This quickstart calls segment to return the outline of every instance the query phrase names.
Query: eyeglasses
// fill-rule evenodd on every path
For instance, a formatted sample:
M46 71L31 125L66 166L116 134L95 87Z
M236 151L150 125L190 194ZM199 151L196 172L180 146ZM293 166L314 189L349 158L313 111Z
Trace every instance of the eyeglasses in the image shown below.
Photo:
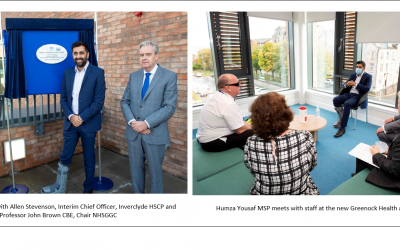
M239 87L241 83L240 82L239 80L237 83L233 84L227 84L224 86L235 86Z

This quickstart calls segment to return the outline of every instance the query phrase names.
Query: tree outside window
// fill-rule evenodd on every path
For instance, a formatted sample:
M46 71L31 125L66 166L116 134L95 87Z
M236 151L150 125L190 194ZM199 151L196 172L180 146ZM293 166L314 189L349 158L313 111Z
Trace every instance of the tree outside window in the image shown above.
M249 17L249 25L251 45L251 49L255 94L260 94L272 90L274 91L291 87L290 86L289 65L289 49L287 45L288 37L288 22L254 17Z

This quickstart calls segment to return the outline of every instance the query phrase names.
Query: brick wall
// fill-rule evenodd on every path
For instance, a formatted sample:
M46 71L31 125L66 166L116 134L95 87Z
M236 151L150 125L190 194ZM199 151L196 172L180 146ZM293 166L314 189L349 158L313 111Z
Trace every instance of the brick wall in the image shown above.
M161 66L178 74L178 101L175 114L168 122L171 140L171 144L166 153L163 166L163 170L181 178L187 179L187 58L187 12L144 12L139 23L133 12L98 12L98 20L99 66L105 69L106 74L107 88L105 104L105 120L103 126L103 146L124 155L128 155L126 140L124 135L126 124L120 106L122 96L129 78L129 74L140 69L138 49L139 44L147 39L159 44L159 57L158 62Z
M26 145L26 158L14 162L14 171L17 172L36 166L53 161L58 160L62 150L63 136L62 132L63 120L59 120L57 121L44 123L45 129L44 135L38 136L35 135L35 125L29 125L10 129L12 139L20 138L24 137ZM5 18L89 18L94 19L94 12L1 12L3 29L6 29L5 22ZM2 176L11 174L11 163L5 163L4 152L4 141L8 141L8 133L7 129L0 130L0 177ZM82 152L80 141L74 153L78 153ZM33 106L33 96L29 96L29 105ZM26 107L25 103L26 103L25 99L21 99L21 107ZM18 100L13 100L14 107L18 107ZM44 97L44 104L47 104L47 94ZM50 95L50 103L53 103L52 95ZM39 95L36 100L39 104ZM56 99L59 99L59 95L57 95Z
M187 13L181 12L162 13L158 12L144 13L139 24L136 17L133 13L121 12L97 12L98 22L98 56L99 66L105 70L107 88L105 104L105 118L102 131L102 146L124 155L128 155L126 141L124 134L125 130L125 123L120 106L120 102L130 74L140 68L137 50L140 43L146 40L151 40L158 43L160 50L158 63L163 67L178 73L178 101L175 114L169 121L171 144L166 153L163 167L164 171L187 180L187 46ZM27 158L14 162L14 168L16 172L59 159L62 147L62 121L45 123L45 134L41 136L35 136L33 125L10 129L13 138L25 137ZM3 29L5 27L4 18L94 18L94 12L2 12ZM8 139L7 130L0 130L0 176L11 174L10 163L4 164L4 155L3 142ZM75 153L83 152L79 143ZM48 100L44 98L45 105ZM14 100L14 106L18 104ZM22 101L23 106L26 101Z

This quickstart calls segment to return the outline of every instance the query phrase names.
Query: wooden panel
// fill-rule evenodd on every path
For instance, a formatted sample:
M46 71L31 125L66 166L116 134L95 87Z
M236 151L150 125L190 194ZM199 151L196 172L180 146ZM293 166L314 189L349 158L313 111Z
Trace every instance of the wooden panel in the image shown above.
M223 62L222 66L224 70L239 70L243 69L242 51L239 20L238 12L214 12L214 19L215 29L217 40L219 62Z
M245 16L242 12L212 12L211 17L213 24L213 34L216 53L216 57L220 70L219 74L224 74L228 73L233 74L238 77L239 81L241 81L241 93L235 98L244 98L253 95L253 89L251 76L249 72L249 68L246 51L246 35L244 35L245 26L244 22Z
M235 98L240 98L247 97L252 95L252 90L251 79L247 78L238 78L238 79L241 83L241 89L240 94Z
M354 65L354 61L355 35L356 13L357 12L346 12L344 16L345 21L344 22L344 69L347 70L353 70Z

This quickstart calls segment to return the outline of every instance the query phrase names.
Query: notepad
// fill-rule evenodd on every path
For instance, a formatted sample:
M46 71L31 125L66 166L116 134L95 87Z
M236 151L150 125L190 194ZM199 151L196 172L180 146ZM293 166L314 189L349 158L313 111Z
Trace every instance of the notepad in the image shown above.
M357 158L374 166L377 168L379 168L380 167L374 164L372 159L372 155L370 151L370 146L366 144L362 143L360 143L353 149L349 152L349 154Z

